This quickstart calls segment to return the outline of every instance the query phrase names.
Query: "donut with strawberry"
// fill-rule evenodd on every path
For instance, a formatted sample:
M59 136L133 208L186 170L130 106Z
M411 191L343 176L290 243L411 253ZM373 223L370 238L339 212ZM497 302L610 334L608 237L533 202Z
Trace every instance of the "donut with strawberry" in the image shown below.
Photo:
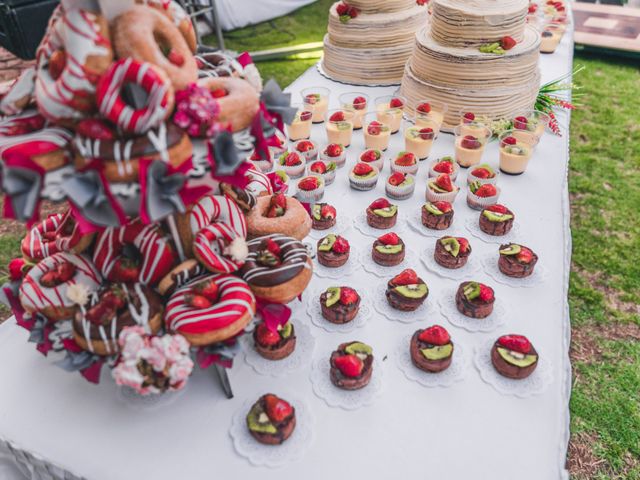
M537 367L539 359L539 354L526 336L515 334L508 334L498 338L492 347L491 352L491 357L492 363L497 372L501 375L508 378L519 380L526 378L532 374Z
M254 403L246 417L246 424L250 434L261 444L270 445L279 445L285 442L291 435L295 429L296 423L295 408L287 401L278 397L273 394L269 393L260 397L256 403Z
M264 322L260 322L253 331L254 348L259 355L269 360L280 360L290 355L294 351L296 344L296 338L294 325L289 321L284 324L273 327Z
M361 298L355 289L345 286L339 287L328 287L319 297L322 315L329 322L335 324L345 324L353 320L358 315Z
M464 267L467 263L472 251L472 249L467 239L463 237L444 236L436 240L434 252L434 260L441 266L448 269L458 269Z
M247 225L248 238L256 238L278 233L300 240L304 239L309 233L311 229L312 223L311 217L300 201L293 197L287 196L283 193L273 195L259 197L255 208L250 211L246 217Z
M474 281L465 281L459 285L455 298L457 308L459 312L468 317L479 319L485 318L492 314L495 301L495 294L493 289L489 285Z
M413 365L426 372L437 373L444 371L451 366L454 350L454 345L448 332L445 328L439 325L434 325L424 329L419 329L413 335L410 341L410 354Z
M373 363L374 357L372 348L368 345L359 341L341 343L336 350L330 355L330 381L337 387L346 390L357 390L366 387L369 383L371 379L373 371Z

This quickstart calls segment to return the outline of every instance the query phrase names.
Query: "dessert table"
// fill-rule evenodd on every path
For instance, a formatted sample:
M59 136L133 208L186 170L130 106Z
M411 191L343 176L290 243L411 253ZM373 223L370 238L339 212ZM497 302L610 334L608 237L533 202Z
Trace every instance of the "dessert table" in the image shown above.
M489 332L471 332L451 324L440 312L438 300L457 287L460 281L443 278L425 268L418 257L438 238L423 236L405 225L399 235L415 254L407 261L429 285L430 314L414 323L394 322L374 311L364 324L347 333L328 332L314 324L306 313L307 298L330 285L350 285L374 302L377 287L397 272L382 277L362 269L357 256L351 275L335 279L315 277L300 302L293 303L293 323L307 324L315 340L315 348L299 368L283 376L260 375L239 354L229 374L236 397L227 401L212 372L196 370L185 391L159 403L140 404L122 396L107 375L97 387L54 366L27 342L28 333L10 320L0 326L0 477L10 479L22 472L25 478L110 480L201 478L245 479L258 474L262 479L405 478L423 472L422 477L447 479L490 478L529 480L568 478L564 466L569 433L569 403L571 376L569 359L570 323L567 299L571 247L567 183L569 117L559 117L565 134L561 137L545 134L524 176L500 176L501 201L516 213L520 226L519 239L537 252L546 271L544 281L530 289L495 282L481 266L473 278L492 285L505 308L504 324ZM310 438L305 438L299 457L274 468L255 466L236 453L229 431L235 412L268 391L308 406ZM367 405L351 410L330 406L315 394L310 381L313 363L327 356L341 342L359 339L373 346L381 376L378 395ZM502 393L481 378L473 358L477 349L506 332L528 335L549 367L550 381L538 395L522 396ZM449 386L426 387L405 377L396 360L405 336L434 323L442 323L464 350L466 359L461 380ZM348 187L347 172L363 148L362 132L355 132L347 163L323 196L348 220L344 235L359 251L368 250L373 238L364 235L353 225L369 203L384 194L385 169L374 192L356 192ZM314 66L288 87L296 98L304 87L317 85L331 87L331 107L337 107L338 94L354 90L367 92L371 98L392 93L396 87L356 87L335 83L321 76ZM478 213L466 207L464 187L455 202L456 216L453 231L470 239L478 259L497 253L498 243L486 243L465 229L466 219L477 219ZM555 54L541 57L543 82L571 71L573 43L568 33ZM410 199L398 202L401 213L416 214L423 202L428 169L424 161L417 176L417 189ZM453 153L453 137L442 133L434 143L431 159ZM404 149L402 134L393 135L387 157ZM486 150L484 160L497 165L498 147L495 141ZM314 125L312 139L324 144L326 139L323 125ZM462 171L456 183L463 188L466 174Z

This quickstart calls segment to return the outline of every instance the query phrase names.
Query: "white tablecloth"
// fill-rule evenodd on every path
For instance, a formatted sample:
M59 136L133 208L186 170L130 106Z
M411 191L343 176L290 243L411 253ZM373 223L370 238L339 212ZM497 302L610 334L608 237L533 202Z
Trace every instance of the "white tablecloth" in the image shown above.
M313 393L309 379L310 365L283 379L257 375L240 356L230 374L236 395L233 400L225 400L212 372L197 371L184 394L168 407L136 411L118 400L114 384L107 378L98 387L49 364L27 341L28 333L10 321L0 326L0 451L24 464L41 465L41 458L90 480L189 479L219 478L245 479L258 474L262 480L348 478L388 479L392 478L489 479L541 480L566 478L564 467L568 439L570 380L569 348L570 330L567 302L567 289L571 244L567 190L568 134L561 138L546 134L538 148L526 174L518 177L501 176L502 201L518 214L525 242L537 252L549 271L545 284L532 288L513 288L498 284L482 273L477 279L492 284L511 310L505 326L493 333L471 333L450 325L439 313L416 324L393 323L378 315L352 334L328 333L312 325L298 305L293 321L309 323L316 338L315 358L328 352L342 341L359 339L372 345L385 370L383 392L373 405L352 412L329 407ZM397 367L394 356L398 341L415 329L441 321L469 351L502 333L525 333L553 368L553 381L542 395L522 399L501 394L484 382L470 363L464 381L447 388L426 388L407 380ZM314 441L301 460L278 469L256 468L235 453L228 433L232 414L246 401L269 391L305 397L315 418ZM336 183L328 188L324 198L337 206L339 214L356 218L373 199L384 194L382 180L374 192L355 192L348 189L346 168L339 171ZM311 68L289 88L296 94L305 86L320 85L332 87L332 104L336 106L338 93L362 89L373 97L391 92L392 88L363 88L331 83ZM567 34L558 52L540 60L545 81L569 72L572 64L572 44ZM337 281L314 278L308 292L332 284L349 284L368 293L381 280L361 269L350 278ZM416 258L413 266L429 284L432 303L458 283L429 273ZM399 203L402 211L417 211L423 200L427 166L423 162L413 198ZM433 242L407 228L401 237L415 251ZM435 143L432 157L452 153L452 136L442 134ZM496 245L485 244L460 228L459 233L469 237L478 257L495 252ZM466 218L479 215L467 208L462 193L455 204L458 227ZM371 240L353 229L344 234L355 245L369 247ZM349 164L362 149L362 133L356 133L349 154ZM497 146L494 141L485 152L487 161L497 163ZM394 136L389 153L403 150L401 135ZM316 141L325 142L323 126L315 126L312 136ZM51 477L36 474L32 478L64 478L59 472ZM462 186L466 175L462 174L457 183Z

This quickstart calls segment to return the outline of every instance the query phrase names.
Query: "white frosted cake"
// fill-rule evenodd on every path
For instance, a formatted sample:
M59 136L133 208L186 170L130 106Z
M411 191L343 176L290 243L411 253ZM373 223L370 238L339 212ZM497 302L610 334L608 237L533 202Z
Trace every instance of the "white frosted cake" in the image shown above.
M345 2L338 2L331 7L329 17L328 32L324 39L324 53L322 64L324 72L333 79L347 83L368 85L399 83L402 78L405 65L413 49L416 32L425 25L427 17L427 8L417 4L415 0L350 0L348 6L357 9L357 15L353 18L341 19L337 8Z
M432 13L430 21L417 35L412 56L407 63L400 91L408 100L407 110L411 113L418 103L425 100L444 102L448 107L444 120L443 128L450 128L458 123L460 109L464 108L478 115L486 116L493 119L509 117L518 111L531 108L535 102L541 77L538 68L540 37L536 29L526 24L528 0L432 0ZM515 40L515 46L499 54L480 52L482 46L498 42L508 36Z

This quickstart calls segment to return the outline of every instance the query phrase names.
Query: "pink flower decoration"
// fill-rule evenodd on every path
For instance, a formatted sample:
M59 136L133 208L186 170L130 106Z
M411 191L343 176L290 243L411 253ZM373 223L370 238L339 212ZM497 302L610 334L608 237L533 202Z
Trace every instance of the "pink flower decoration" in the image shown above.
M194 83L188 86L187 88L177 92L175 96L176 109L173 120L176 125L186 130L189 136L196 137L211 137L221 128L217 121L220 113L220 108L218 103L209 90Z

